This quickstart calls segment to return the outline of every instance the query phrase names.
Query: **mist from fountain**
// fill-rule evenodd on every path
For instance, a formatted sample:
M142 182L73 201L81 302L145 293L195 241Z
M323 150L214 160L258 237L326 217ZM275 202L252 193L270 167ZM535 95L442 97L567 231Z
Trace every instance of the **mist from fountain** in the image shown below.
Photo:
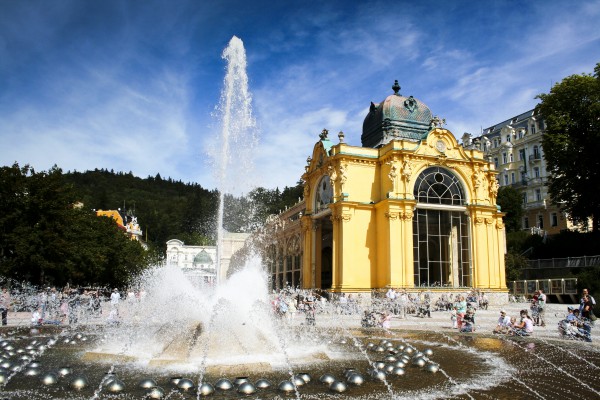
M252 154L256 143L255 128L256 124L252 114L251 102L252 98L248 86L247 66L245 49L242 40L234 35L221 55L228 62L219 104L214 115L219 119L221 130L220 140L212 150L212 157L214 161L214 170L219 193L219 204L217 220L217 256L216 279L218 285L221 278L221 252L223 240L223 224L225 205L225 194L237 189L251 178ZM231 156L235 152L235 163Z
M125 328L116 329L96 352L100 356L104 354L117 354L134 357L141 362L156 366L173 365L187 365L191 368L199 366L200 382L207 369L248 368L267 370L275 368L287 369L291 374L290 359L308 358L311 353L319 352L320 346L308 346L302 342L288 343L274 324L268 289L268 278L259 256L255 255L246 260L245 267L226 280L217 279L215 287L195 287L179 268L169 266L152 269L140 277L136 285L144 289L146 293L144 300L134 307L127 319L132 322ZM220 201L217 226L218 235L216 276L221 277L220 264L223 232L224 194L231 193L233 182L252 180L247 175L251 173L251 153L255 142L254 121L251 111L251 97L248 87L245 50L242 41L234 36L221 56L228 62L221 98L217 109L221 126L221 139L213 151L214 166L219 184ZM132 343L123 352L123 343ZM231 156L235 152L235 162Z

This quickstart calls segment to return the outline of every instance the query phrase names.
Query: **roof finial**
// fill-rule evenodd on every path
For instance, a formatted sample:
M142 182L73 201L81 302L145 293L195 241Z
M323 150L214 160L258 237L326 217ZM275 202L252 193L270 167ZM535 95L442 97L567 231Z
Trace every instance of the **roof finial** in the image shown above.
M395 80L394 85L392 87L393 90L395 95L400 95L399 92L399 91L401 88L399 85L398 80Z

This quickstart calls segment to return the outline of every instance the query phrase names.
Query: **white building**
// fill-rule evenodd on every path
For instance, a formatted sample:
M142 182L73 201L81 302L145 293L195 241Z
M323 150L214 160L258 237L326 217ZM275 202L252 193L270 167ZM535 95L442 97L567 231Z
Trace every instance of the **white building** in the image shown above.
M214 284L216 280L217 256L217 246L201 246L185 245L185 243L177 239L172 239L167 242L166 262L168 266L181 268L193 283L200 284ZM225 232L220 257L221 257L220 270L220 280L224 280L227 275L231 259L235 252L242 248L249 234L245 233L233 233Z
M545 130L545 125L541 116L535 114L533 109L485 129L480 137L473 138L467 132L462 136L463 147L475 147L484 151L489 161L493 163L497 172L497 180L500 186L511 186L517 189L522 193L523 199L524 215L522 221L522 229L527 230L540 234L556 234L562 230L575 228L572 224L556 205L552 204L548 191L548 181L549 175L543 153L542 140Z

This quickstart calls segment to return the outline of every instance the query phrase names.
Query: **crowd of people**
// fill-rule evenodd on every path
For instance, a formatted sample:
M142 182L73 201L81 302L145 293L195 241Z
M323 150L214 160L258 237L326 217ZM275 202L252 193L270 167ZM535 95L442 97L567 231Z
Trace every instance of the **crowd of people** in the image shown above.
M532 312L532 316L529 315L528 310L524 309L520 311L520 317L518 322L516 317L512 317L508 316L505 310L501 310L496 327L494 328L493 333L523 336L529 336L533 334L535 326L546 327L545 311L547 298L543 290L537 290L531 300L530 308ZM568 306L566 315L558 324L558 330L561 336L565 338L584 340L590 342L592 341L591 331L596 317L593 311L595 304L595 299L588 293L588 289L583 289L579 307Z
M405 319L409 315L425 318L430 317L432 312L439 311L449 312L453 328L464 333L476 332L476 310L487 310L490 301L485 293L475 290L465 295L442 293L433 303L431 292L421 291L415 294L406 291L389 288L383 292L373 293L367 307L364 306L360 295L344 294L333 294L326 291L306 291L287 288L274 295L272 303L274 312L281 318L294 319L297 313L305 314L307 322L314 325L315 315L336 313L344 315L361 314L361 327L377 327L388 329L391 325L392 318ZM493 329L493 333L520 336L532 336L535 326L546 327L546 309L547 297L543 290L537 290L529 301L529 309L521 309L518 315L509 316L505 310L501 310L497 324ZM570 312L561 323L568 322L570 326L577 328L578 335L572 335L574 328L567 330L559 329L560 333L580 337L586 340L591 340L591 329L594 317L593 308L595 301L585 289L582 296L580 309L574 309L574 313Z
M431 312L449 312L452 328L467 334L476 331L475 315L478 309L487 309L489 301L485 293L474 290L465 295L459 294L442 293L432 302L432 292L422 291L415 293L389 288L385 291L374 292L368 301L361 294L331 293L326 290L304 290L287 287L271 295L271 307L274 315L283 320L290 322L301 316L305 325L314 326L319 315L360 315L361 326L390 329L392 318L405 319L409 315L424 318L431 318ZM110 324L118 324L122 321L119 309L121 302L139 302L146 296L144 291L127 290L123 294L118 290L71 288L60 290L49 288L32 293L9 292L5 286L0 293L0 313L3 325L8 325L8 311L30 311L32 325L53 324L75 324L100 318ZM531 299L529 309L522 309L517 316L510 316L502 309L492 333L521 336L533 335L535 326L546 327L546 311L547 297L543 290L537 290ZM579 307L568 306L566 317L559 322L559 332L563 337L591 341L591 331L596 318L594 312L595 300L585 288L581 296Z
M2 318L2 325L7 325L9 312L29 312L31 316L30 321L32 325L63 325L89 322L94 319L106 317L106 322L115 323L120 322L119 305L122 299L131 300L138 300L146 294L142 291L137 291L130 290L122 296L118 289L109 290L94 288L65 288L61 290L51 287L33 291L30 287L25 290L15 290L11 292L4 286L0 293L0 314ZM110 304L108 316L103 315L103 303Z

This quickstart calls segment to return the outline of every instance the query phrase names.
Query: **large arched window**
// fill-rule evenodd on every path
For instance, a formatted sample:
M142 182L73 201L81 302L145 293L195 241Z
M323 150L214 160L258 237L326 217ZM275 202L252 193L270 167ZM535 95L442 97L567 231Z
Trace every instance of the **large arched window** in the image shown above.
M416 286L433 287L439 286L450 287L471 287L471 271L469 251L469 234L468 219L465 213L466 209L464 205L466 200L462 184L452 172L441 167L429 167L421 173L417 178L414 189L414 195L417 200L417 208L413 218L413 235L414 281Z
M431 167L422 172L417 179L415 186L415 196L418 202L437 204L454 205L463 205L464 196L461 184L455 176L444 169L439 167Z

